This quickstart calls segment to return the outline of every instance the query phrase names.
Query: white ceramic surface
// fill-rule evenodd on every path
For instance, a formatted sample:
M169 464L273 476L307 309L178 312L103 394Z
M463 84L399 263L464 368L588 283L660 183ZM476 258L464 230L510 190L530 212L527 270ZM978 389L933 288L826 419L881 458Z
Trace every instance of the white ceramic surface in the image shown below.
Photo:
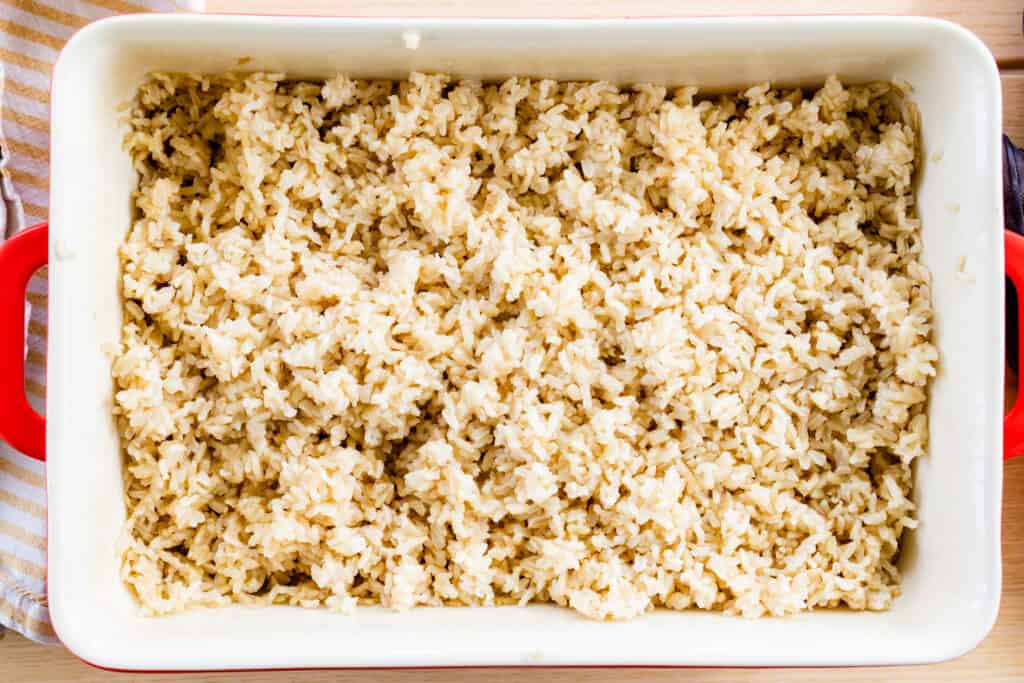
M995 61L976 37L953 25L929 19L883 17L577 21L370 20L166 15L117 18L88 26L69 41L54 72L50 265L51 292L48 397L49 591L54 628L72 652L99 666L144 670L303 667L503 665L856 665L928 662L953 657L975 646L995 621L1000 591L1001 422L1003 337L1003 259L1000 184L1000 88ZM120 454L112 418L109 360L101 349L119 335L117 244L128 227L133 175L116 109L150 70L222 71L237 67L240 57L251 57L246 69L270 69L313 78L339 71L356 76L401 77L416 68L490 79L516 74L695 84L719 91L767 80L813 86L833 72L848 80L897 79L909 81L922 116L924 157L919 193L927 263L935 277L936 337L942 358L930 405L931 451L916 472L921 525L906 544L904 596L886 613L821 611L784 619L745 620L709 613L657 611L627 623L596 623L554 607L419 609L400 614L370 607L351 616L293 608L234 608L155 619L142 617L119 580L115 544L123 519ZM401 34L412 29L422 36L417 50L406 48ZM968 276L956 274L963 257Z

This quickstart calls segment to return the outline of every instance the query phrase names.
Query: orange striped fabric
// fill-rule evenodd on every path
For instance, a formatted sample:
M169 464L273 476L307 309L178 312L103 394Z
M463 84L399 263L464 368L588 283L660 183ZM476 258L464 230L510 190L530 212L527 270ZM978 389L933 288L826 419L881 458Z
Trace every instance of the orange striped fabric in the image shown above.
M49 89L51 69L60 49L75 31L91 22L114 14L152 11L201 10L203 0L0 0L0 163L0 240L23 228L46 219L49 196ZM41 642L57 642L48 615L46 596L46 506L44 465L0 443L0 624ZM28 311L25 390L30 403L41 413L45 410L46 375L47 291L46 273L44 268L29 283L27 298Z

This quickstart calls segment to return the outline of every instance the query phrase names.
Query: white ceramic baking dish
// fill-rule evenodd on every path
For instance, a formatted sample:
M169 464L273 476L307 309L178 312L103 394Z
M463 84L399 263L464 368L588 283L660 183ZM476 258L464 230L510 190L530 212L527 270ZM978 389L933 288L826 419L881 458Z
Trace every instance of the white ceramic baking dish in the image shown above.
M978 39L955 25L928 19L887 17L565 21L387 20L166 15L116 18L86 27L67 44L53 75L52 194L49 236L50 340L45 438L49 509L49 598L54 628L71 651L98 666L137 670L397 666L536 665L869 665L928 662L954 657L974 647L992 626L999 604L1003 350L1003 243L1000 186L1000 86L994 59ZM622 83L656 81L722 90L765 81L815 86L833 72L850 81L908 80L921 114L924 153L919 192L926 261L934 276L936 339L943 360L930 399L931 448L916 474L921 527L904 544L904 593L889 612L818 611L784 619L747 620L710 613L657 611L627 623L593 623L563 608L531 607L417 609L404 613L362 607L354 617L297 608L230 608L155 619L142 617L118 577L116 542L124 517L118 440L111 417L111 382L104 347L119 336L118 245L129 224L133 169L123 147L117 105L129 98L147 71L158 70L220 72L238 67L244 56L246 69L283 71L295 77L319 77L341 71L354 76L403 77L411 70L442 70L485 80L520 74L567 79L609 79ZM47 257L45 229L8 244L3 279L14 286ZM7 377L7 438L42 456L42 423L19 411L20 389ZM3 329L6 374L20 373L20 328ZM6 316L21 315L5 293ZM415 50L402 37L410 31L420 38Z

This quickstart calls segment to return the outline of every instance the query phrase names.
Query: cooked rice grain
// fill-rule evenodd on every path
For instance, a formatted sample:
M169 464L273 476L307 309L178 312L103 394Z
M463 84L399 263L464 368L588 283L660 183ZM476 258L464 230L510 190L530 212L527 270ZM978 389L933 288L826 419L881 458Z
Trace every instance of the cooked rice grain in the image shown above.
M654 607L714 609L750 617L824 607L886 609L900 590L896 562L903 530L914 527L911 463L927 449L926 395L938 356L930 341L932 313L912 184L917 153L914 112L891 83L844 88L834 77L813 95L761 85L731 96L697 98L697 89L513 79L494 85L415 73L406 81L297 82L266 74L215 77L154 74L131 105L127 146L140 176L132 225L121 252L125 323L113 367L116 417L125 454L126 527L121 576L150 614L200 606L283 603L343 610L377 602L399 610L418 605L558 603L597 619L634 617Z

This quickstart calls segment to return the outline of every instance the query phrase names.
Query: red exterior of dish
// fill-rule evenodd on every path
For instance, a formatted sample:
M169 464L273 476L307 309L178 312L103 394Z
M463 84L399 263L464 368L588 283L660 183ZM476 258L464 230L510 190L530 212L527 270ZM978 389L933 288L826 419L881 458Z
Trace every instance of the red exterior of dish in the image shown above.
M0 437L17 450L39 460L45 460L45 420L28 403L24 389L25 333L25 292L28 281L35 271L47 263L48 224L42 223L20 232L0 246L0 407Z

